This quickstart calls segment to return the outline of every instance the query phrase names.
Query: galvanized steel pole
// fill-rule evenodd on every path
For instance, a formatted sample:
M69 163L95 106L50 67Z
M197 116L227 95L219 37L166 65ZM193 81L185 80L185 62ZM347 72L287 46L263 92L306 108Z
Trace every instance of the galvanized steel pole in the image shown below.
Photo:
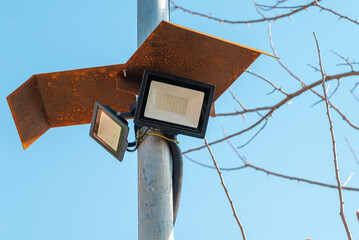
M138 240L174 240L173 225L172 173L171 164L171 157L169 148L165 139L153 136L147 136L142 140L138 150ZM139 47L143 42L162 20L169 21L169 5L168 0L138 0L137 11L137 31L138 35L137 42ZM150 130L158 134L163 134L156 130Z
M137 0L137 42L138 48L150 34L157 26L162 20L169 21L169 0Z

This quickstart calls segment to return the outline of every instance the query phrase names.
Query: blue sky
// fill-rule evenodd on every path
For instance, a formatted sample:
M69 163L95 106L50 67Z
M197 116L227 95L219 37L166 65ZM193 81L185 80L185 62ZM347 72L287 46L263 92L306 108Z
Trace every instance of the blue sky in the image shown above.
M34 74L124 63L136 51L136 1L90 0L34 1L0 1L0 110L2 114L0 121L2 128L0 142L0 239L8 240L77 239L137 239L137 153L126 153L124 161L120 163L88 136L89 125L83 125L51 129L24 152L6 100L7 96ZM345 231L339 216L338 191L274 177L249 169L224 173L224 178L246 232L248 239L345 239ZM251 163L276 172L333 184L335 180L329 128L323 103L310 107L318 98L310 93L305 93L274 113L267 126L250 144L239 150ZM359 55L357 40L359 36L358 26L330 14L310 9L306 12L272 23L273 39L280 59L307 83L320 79L320 74L306 65L318 65L316 48L312 32L316 32L322 52L324 67L329 75L350 71L348 67L335 65L342 61L329 50L333 50L352 60ZM240 233L215 170L204 168L184 159L184 178L181 202L175 229L175 239L240 239ZM222 24L175 10L171 15L171 21L180 25L271 53L266 22L249 26ZM345 123L338 114L332 113L337 142L340 173L343 182L354 172L348 186L359 187L359 167L345 142L346 135L359 155L359 133ZM249 19L258 18L251 1L202 1L176 0L178 5L226 19ZM244 74L230 87L247 108L271 105L283 98L277 93L266 95L272 88L249 74ZM250 67L252 71L263 75L288 92L296 91L301 86L285 72L272 57L262 56ZM349 92L359 78L352 77L342 79L340 88L332 100L354 123L359 124L359 104ZM226 129L228 134L238 132L256 120L258 115L248 115L245 123L241 116L229 118L210 118L206 137L210 142L222 137L222 124ZM354 238L359 237L359 222L354 214L359 208L359 192L344 191L345 213ZM219 165L225 167L239 166L241 162L225 142L212 147ZM322 4L355 19L358 15L359 4L355 0L340 2L329 0ZM232 112L239 107L232 99L230 93L226 91L216 103L216 112ZM179 136L183 151L203 144L203 140ZM203 150L188 155L200 162L211 165L212 161L207 151ZM256 132L251 132L232 139L234 146L241 146ZM336 85L335 80L329 88L331 93Z

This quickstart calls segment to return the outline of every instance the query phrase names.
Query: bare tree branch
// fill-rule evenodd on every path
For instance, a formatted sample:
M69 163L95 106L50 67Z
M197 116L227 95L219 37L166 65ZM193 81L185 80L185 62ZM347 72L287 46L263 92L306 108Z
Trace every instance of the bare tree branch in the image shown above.
M262 107L251 109L247 109L243 111L239 111L232 113L220 113L215 115L215 117L224 116L232 116L246 113L257 112L267 110L271 110L272 108L272 106L268 106L270 107Z
M350 231L344 212L344 203L342 191L342 185L340 179L337 155L336 145L334 132L332 119L331 118L329 104L329 100L328 100L325 88L325 81L326 75L323 70L321 57L319 45L315 33L313 33L315 40L317 48L319 60L319 65L321 70L322 78L322 84L324 95L326 105L326 109L329 123L330 127L330 131L332 139L333 150L333 154L335 170L336 178L338 187L338 191L340 204L340 215L347 234L348 240L352 240L351 232Z
M276 1L278 2L274 5L270 5L258 4L256 5L264 10L271 11L269 10L278 9L289 9L298 8L306 6L306 5L287 6L280 6L280 4L282 4L286 2L287 2L287 0L285 1Z
M333 104L329 101L329 103L330 107L334 109L349 125L357 130L359 130L359 127L358 127L351 123L351 121ZM276 58L277 62L295 79L300 82L303 88L305 88L307 85L297 76L288 68L283 64L279 58ZM273 44L273 40L271 34L271 25L272 24L268 23L268 32L272 49L275 56L277 57L277 54ZM323 96L311 88L309 88L309 90L319 97L324 100L324 96ZM335 79L339 79L345 76L349 76L346 74L336 74L337 78ZM325 81L328 81L328 79L332 79L332 78L325 74ZM321 82L322 81L319 81L319 85ZM353 72L348 72L351 73ZM353 74L356 75L358 74Z
M234 94L230 88L227 89L230 91L230 92L232 96L239 104L242 108L244 110L246 110L245 106L241 103L241 102Z
M318 7L321 11L325 11L333 14L339 17L339 20L345 19L355 24L359 25L359 23L355 18L355 20L341 14L331 9L325 7L319 4L320 0L313 1L305 5L287 6L279 6L287 1L278 1L275 5L271 6L261 4L257 4L254 0L254 3L256 10L262 18L249 20L228 20L215 17L211 16L211 14L206 14L192 11L183 7L179 6L172 0L171 1L173 7L173 11L178 9L183 11L183 12L202 17L215 21L219 22L222 24L226 23L233 24L245 24L248 26L253 23L257 23L275 21L279 19L282 19L287 17L290 18L294 15L300 12L305 11L312 7ZM259 8L263 10L270 11L274 11L278 9L292 9L289 12L281 14L277 13L276 16L268 17L264 16L260 11Z
M316 67L310 64L307 64L307 66L311 67L313 69L317 72L320 72L320 70Z
M213 163L218 173L224 190L229 201L233 212L233 214L237 222L242 234L243 240L246 240L244 229L238 217L232 200L227 189L221 172L217 164L213 154L210 147L207 142L206 138L204 136L204 141L210 154L213 161Z
M244 147L248 145L254 138L258 136L261 131L265 128L268 122L269 118L266 118L265 122L261 128L255 133L255 135L250 138L247 142L242 145L238 147L237 148L239 149Z
M295 177L282 174L271 171L254 165L250 163L237 167L231 168L220 168L221 171L232 171L241 170L247 168L251 168L256 170L268 174L266 175L270 175L290 180L298 181L299 182L303 182L311 184L320 186L334 189L338 189L338 186L320 182L315 181L303 178ZM196 164L207 168L214 169L215 169L215 167L201 163L191 158L185 154L184 156L191 161ZM354 191L359 192L359 188L345 187L346 186L342 187L343 190Z
M223 116L232 116L241 114L245 113L256 112L266 110L270 110L279 104L276 104L276 105L264 107L260 107L252 109L247 109L243 111L239 111L231 113L220 113L215 115L216 117ZM303 88L299 89L299 90L288 95L287 99L289 101L307 91L321 84L322 80L319 80L309 85L304 85L307 87ZM340 79L347 77L354 76L359 76L359 72L355 71L356 72L350 72L338 74L326 77L326 82L328 81ZM358 127L353 124L346 118L344 114L343 114L338 110L339 111L338 113L342 116L344 120L349 121L348 123L354 128L358 130L359 130L359 127ZM336 111L337 109L334 105L332 106Z
M329 97L328 99L330 100L332 98L339 88L340 84L340 78L338 78L337 81L337 85L333 92L332 93Z
M329 188L338 189L338 186L315 181L310 180L302 178L289 176L287 175L281 174L267 170L268 169L261 168L257 166L250 164L249 168L250 167L256 170L266 173L266 174L275 176L291 180L295 180L299 182L304 182ZM342 189L354 191L359 191L359 189L357 188L342 187Z
M278 57L277 54L275 47L274 49L273 39L271 33L271 24L269 21L268 26L268 33L270 41L270 45L274 55L278 58L276 58L277 61L283 69L284 69L294 78L301 83L302 87L304 87L306 86L302 80L293 73L290 69L286 67Z
M249 127L245 129L240 131L240 132L235 133L226 137L210 143L208 144L211 145L216 144L232 137L237 136L252 129L262 122L264 120L270 116L271 116L275 109L273 109L271 110L259 120L255 123L253 124ZM194 151L199 150L207 146L205 145L204 145L197 148L191 149L184 152L182 153L185 154Z
M351 179L354 174L353 171L351 174L347 179L342 186L343 187L345 187Z
M270 110L256 122L247 128L238 132L210 143L208 144L211 145L216 144L221 142L225 140L239 135L252 129L269 117L279 108L285 104L292 99L313 88L321 84L322 80L319 80L309 85L306 85L299 90L289 95L285 98L275 105L268 107L264 107L252 109L249 109L239 112L223 114L216 114L216 116L232 116L245 113L261 111L262 110ZM334 79L343 78L349 76L359 75L359 72L347 72L349 73L338 74L340 75L327 76L325 81L329 81ZM355 126L343 113L332 104L330 103L332 108L335 109L346 122L355 129L359 131L359 127ZM199 147L187 150L188 151L183 152L184 154L202 149L206 147L205 145Z
M350 142L348 138L346 136L345 138L347 143L354 157L354 158L358 164L359 166L359 159L356 153L352 147Z
M235 152L239 158L244 164L246 166L250 165L249 164L248 160L242 156L239 152L233 145L230 141L229 139L226 139L227 142L230 146ZM227 136L225 128L222 125L222 129L224 137L226 137Z
M316 6L322 10L324 10L333 14L339 17L339 21L341 19L345 19L355 24L359 25L359 23L356 19L354 20L350 18L347 16L345 16L336 12L331 9L326 8L318 4L319 0L316 4Z
M185 8L177 5L173 0L171 0L171 2L173 6L173 10L175 10L179 9L186 13L210 19L221 23L238 24L244 24L248 25L252 23L257 23L269 21L272 21L284 18L289 17L304 10L307 10L309 7L316 6L316 1L313 1L306 5L298 6L298 8L294 9L291 11L287 13L279 15L272 17L263 17L259 19L247 20L241 20L237 21L227 20L215 17L213 17L209 14L204 14L199 12L195 12Z
M212 169L216 169L216 168L210 165L204 164L200 162L195 160L187 155L188 154L183 154L187 159L194 163L203 167L209 168ZM226 168L220 167L220 170L223 171L233 171L240 170L247 167L246 165L243 165L241 166L229 168ZM359 189L358 190L359 192Z
M337 64L335 65L338 66L343 66L354 65L358 65L359 63L359 62L357 62L353 60L354 61L350 62L350 64L345 63Z
M354 67L353 66L349 61L347 58L345 58L336 52L332 50L329 50L336 55L347 63L347 65L349 65L352 71L354 71Z
M332 98L339 88L340 84L340 77L337 82L338 82L336 87L329 97L328 96L328 100L330 100ZM312 107L313 107L318 104L324 101L323 99L322 99L318 101L311 106ZM329 83L326 91L328 94L329 86L330 86Z
M275 90L276 90L282 93L287 96L290 95L284 91L280 88L278 87L266 78L263 77L258 74L255 73L250 70L248 70L245 72L253 75L263 80L271 85L274 89Z
M313 103L311 107L313 108L315 106L324 101L324 99L320 99L320 100L314 103L314 105ZM327 95L330 88L330 84L328 84L326 90Z
M224 182L221 171L226 171L241 170L246 168L250 168L270 175L300 182L304 182L338 190L340 205L340 215L349 240L351 235L344 213L344 203L342 190L348 190L359 191L359 188L347 188L346 186L354 174L351 174L345 182L341 184L338 165L337 151L333 126L330 110L335 111L354 129L359 130L359 127L355 125L331 102L332 98L339 88L341 79L351 76L359 76L359 71L354 71L355 60L350 60L333 51L332 52L346 62L339 65L345 65L350 67L351 72L338 74L330 76L325 73L323 69L319 46L316 36L314 34L318 52L320 69L317 67L310 66L317 71L321 73L321 79L312 83L304 81L287 67L279 58L277 60L281 67L293 78L301 84L299 89L290 94L278 87L268 79L248 70L247 72L271 85L273 89L267 96L278 91L284 95L281 100L272 105L263 107L251 106L248 110L230 89L233 98L242 108L235 109L235 113L220 113L215 116L231 116L242 115L245 121L245 113L255 113L261 116L250 125L236 132L210 143L205 139L205 145L185 151L185 157L196 164L212 169L216 169L221 179L222 185L233 210L234 216L242 232L243 239L245 239L244 231L241 226L232 201L230 197ZM266 126L269 119L274 113L278 109L287 103L291 103L294 98L301 95L309 90L316 95L319 101L314 104L325 102L332 140L335 170L337 185L332 185L301 178L293 177L273 172L263 168L253 165L245 159L231 143L230 138L237 136L252 130L254 135L244 144L238 148L244 147L252 141ZM350 18L319 4L320 0L308 2L304 5L289 6L290 0L278 0L272 5L260 4L253 0L255 8L259 16L249 20L241 19L237 21L218 18L210 15L192 11L180 6L176 5L175 0L171 0L173 6L172 10L181 10L185 12L219 22L222 24L226 23L233 24L246 24L268 22L270 27L268 28L271 46L275 56L277 56L273 43L271 32L271 22L289 17L309 9L317 8L325 13L334 15L342 19L349 21L359 26L359 21ZM225 140L228 142L241 160L242 160L244 165L233 168L219 168L211 150L210 145L219 143ZM187 153L205 148L206 146L210 153L215 167L202 163L190 158ZM335 89L328 92L325 89L325 83L335 79L338 81ZM354 92L359 83L358 81L350 92L358 102L359 98ZM358 164L359 160L352 148L348 139L347 140L348 144ZM322 84L324 94L314 88ZM359 221L359 210L356 213ZM260 130L255 129L258 125Z
M242 167L238 168L233 168L233 170L238 170L243 169L247 167L266 173L267 175L271 175L291 180L295 180L299 182L305 182L310 184L317 185L330 188L338 189L338 186L314 181L302 178L294 177L282 174L276 173L260 167L256 166L252 164L245 158L241 155L237 149L233 145L229 139L226 139L227 142L239 158L244 164ZM357 188L348 188L343 186L342 189L355 191L359 191L359 189ZM227 137L225 129L222 126L222 130L225 137ZM226 171L230 170L230 168L228 169L227 167Z
M235 101L241 106L244 111L246 111L246 109L244 105L242 103L235 95L229 87L228 89L230 92ZM246 118L244 113L242 115L244 123L246 120Z
M357 95L356 95L354 91L355 91L356 88L359 84L359 82L357 82L354 86L350 92L351 92L351 93L358 102L359 100L359 99Z

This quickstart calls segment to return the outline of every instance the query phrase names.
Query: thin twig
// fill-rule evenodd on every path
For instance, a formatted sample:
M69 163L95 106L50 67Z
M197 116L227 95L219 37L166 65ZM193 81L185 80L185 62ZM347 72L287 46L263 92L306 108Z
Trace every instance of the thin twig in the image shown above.
M284 91L280 88L278 87L266 78L261 76L260 75L255 73L250 70L248 70L245 72L253 75L263 80L271 85L274 89L275 90L276 90L282 93L287 96L290 95Z
M253 109L248 109L241 111L237 111L233 113L220 113L215 115L216 117L223 116L232 116L241 114L254 112L258 113L259 111L270 110L274 107L271 106L269 107L261 107Z
M307 64L307 66L311 67L313 69L317 72L321 71L316 67L310 64Z
M352 147L350 142L348 138L346 136L345 138L347 143L354 157L354 158L358 164L359 166L359 159L356 153Z
M215 17L213 17L209 14L199 13L201 12L195 12L185 8L177 5L173 0L171 0L171 2L173 6L173 11L179 9L186 13L210 19L221 23L221 24L225 23L234 24L244 24L248 25L252 23L257 23L269 21L273 21L284 18L289 17L304 10L306 10L310 7L315 6L316 2L317 1L313 1L306 5L301 6L287 13L275 16L276 17L264 17L260 19L246 20L241 20L237 21L227 20Z
M316 6L322 10L324 10L333 14L339 17L339 21L341 19L345 19L355 24L359 25L359 23L355 18L355 20L350 18L347 16L345 16L336 12L331 9L326 8L318 4L319 0L316 4Z
M261 128L256 132L254 136L253 136L244 144L238 147L237 148L239 149L244 147L248 145L254 138L258 136L261 131L265 128L268 122L269 118L267 118L265 122Z
M357 82L351 90L350 93L351 91L351 93L357 101L359 101L359 97L354 93L356 92L354 92L356 88L359 84L359 82Z
M246 111L246 109L244 105L242 103L235 95L229 87L228 89L229 91L236 102L241 106L244 111ZM246 118L244 113L242 115L244 123L245 121L246 123Z
M246 166L250 165L249 164L248 160L242 156L239 152L233 145L230 141L229 139L226 139L227 142L236 153L239 158L244 164ZM222 124L222 130L224 137L227 137L226 131L224 127L223 126Z
M305 182L307 183L321 186L336 189L338 189L338 186L324 183L310 180L302 178L296 177L294 177L278 173L270 171L266 169L250 164L249 167L262 172L266 173L266 174L275 176L291 180L295 180L299 182ZM346 187L342 187L342 189L353 191L359 191L359 189L357 188Z
M242 234L243 240L246 240L246 236L244 230L244 229L238 217L232 200L230 196L224 181L221 171L218 166L215 159L210 147L207 142L206 138L204 136L204 141L210 154L213 161L213 163L217 171L221 181L221 183L232 208L233 214L237 222Z
M338 190L340 205L340 215L347 234L348 240L352 239L351 233L344 213L344 203L342 191L342 185L340 179L337 155L336 145L334 132L332 119L330 114L329 101L327 97L326 91L325 88L325 81L326 75L323 70L321 57L319 45L315 33L313 33L315 40L317 48L319 60L319 65L321 70L322 78L322 84L324 95L326 105L326 109L329 123L330 127L330 131L332 139L333 154L335 171L336 178L337 182Z
M277 57L276 59L277 61L280 65L283 68L295 79L301 83L302 87L304 87L306 86L304 82L298 77L288 68L286 67L278 57L277 54L275 47L274 49L273 39L271 33L271 24L269 21L268 26L268 32L270 43L270 45L274 55Z
M312 108L320 103L324 101L324 99L320 99L320 100L311 105L311 109ZM330 86L330 84L328 84L326 89L326 93L328 93Z
M230 92L232 96L235 100L235 101L239 103L239 105L243 108L241 109L246 110L245 106L241 103L241 102L235 95L229 87L228 89Z
M331 94L328 99L330 100L332 98L339 88L340 84L340 77L337 81L337 85L333 92Z
M183 154L187 159L194 163L203 167L209 168L212 169L216 169L216 168L210 165L204 164L191 158L186 154ZM234 167L230 168L226 168L220 167L220 170L223 171L231 171L240 170L247 167L246 165L241 165L243 166Z
M329 97L328 96L329 101L334 95L336 93L340 86L340 78L336 79L339 80L336 82L338 82L336 87ZM312 107L313 107L318 104L324 101L324 99L322 99L318 101L311 106ZM329 88L330 85L328 83L327 91L325 92L328 92Z
M349 61L347 58L345 58L336 52L332 50L330 50L331 52L343 60L348 64L346 65L349 65L352 71L354 71L354 67L353 66Z
M225 140L231 138L235 136L237 136L248 131L252 129L262 122L264 120L270 116L271 116L275 109L273 109L270 111L259 120L255 123L253 124L249 127L245 129L233 134L226 137L210 143L208 144L211 145L216 144ZM182 153L185 154L194 151L199 150L206 147L206 145L205 145L192 149L188 150Z
M336 64L336 66L347 66L350 64L344 63L338 63L340 64ZM359 62L353 61L349 63L351 64L349 65L358 65L359 63Z
M353 177L354 173L352 172L351 174L347 179L342 186L343 187L345 187L351 179Z
M258 6L258 5L255 0L253 0L254 5L256 9L257 13L265 19L266 18L264 14L261 12L259 7Z
M307 5L303 5L289 6L278 6L281 4L287 1L279 1L274 5L273 6L261 4L257 4L258 7L265 8L269 10L278 9L290 9L302 7Z
M229 168L220 168L221 171L230 171L241 170L247 168L251 168L258 171L265 173L265 174L274 176L290 180L293 180L299 182L304 182L310 184L334 189L338 189L338 186L320 182L315 181L303 178L295 177L274 172L254 165L250 163L245 164L247 165L243 165L239 167ZM197 161L185 155L185 157L194 163L201 166L212 169L215 169L215 167L204 164ZM359 188L346 187L342 187L343 190L354 191L359 192Z

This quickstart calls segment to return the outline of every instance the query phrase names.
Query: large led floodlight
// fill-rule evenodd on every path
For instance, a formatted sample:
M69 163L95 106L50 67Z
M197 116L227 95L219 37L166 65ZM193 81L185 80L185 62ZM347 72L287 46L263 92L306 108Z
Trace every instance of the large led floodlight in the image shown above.
M90 131L90 136L120 161L122 161L123 157L128 145L127 138L129 130L127 125L126 120L118 118L116 111L107 106L105 107L97 101L95 103Z
M215 89L214 85L209 84L167 74L150 70L145 70L143 75L137 107L134 120L135 124L158 128L164 133L175 135L182 134L200 138L204 138L205 134L212 103Z

